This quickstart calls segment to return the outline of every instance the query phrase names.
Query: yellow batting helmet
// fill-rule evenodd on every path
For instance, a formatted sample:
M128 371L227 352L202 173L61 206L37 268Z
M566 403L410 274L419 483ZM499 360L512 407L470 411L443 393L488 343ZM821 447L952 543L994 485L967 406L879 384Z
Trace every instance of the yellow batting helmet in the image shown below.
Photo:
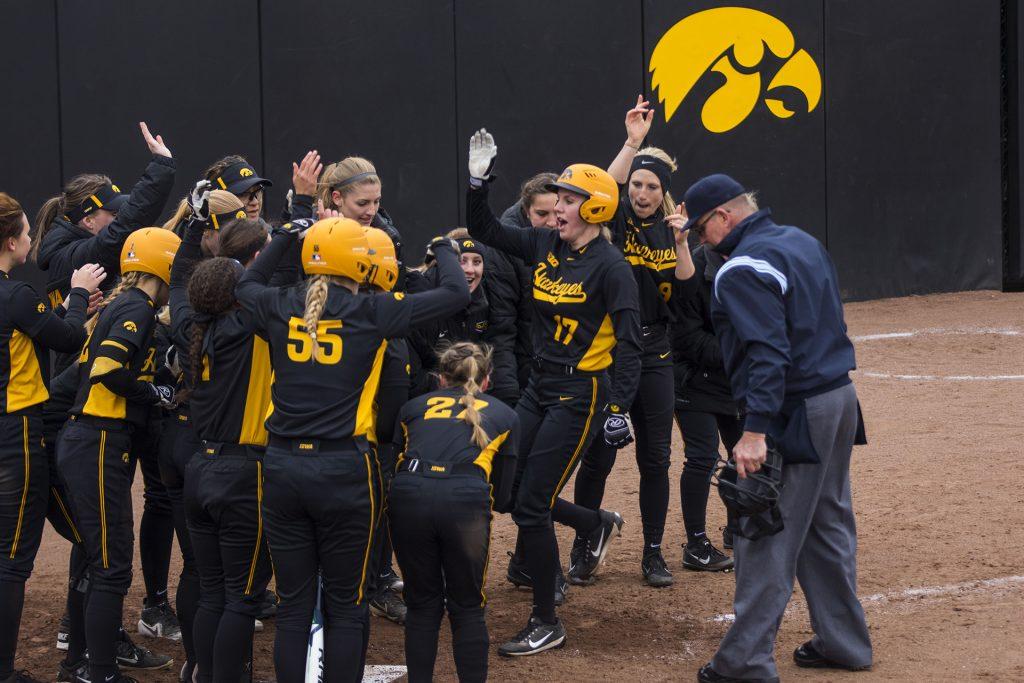
M155 227L137 229L129 235L122 248L120 259L120 268L122 275L131 272L140 272L150 274L160 278L164 282L169 284L171 265L181 242L180 238L172 231Z
M328 218L316 222L308 231L303 239L301 256L303 269L306 274L334 275L347 277L358 283L364 282L371 269L370 249L362 226L356 221L346 218Z
M577 163L568 166L554 183L549 183L544 187L552 192L562 189L582 195L587 198L580 206L579 213L581 218L588 223L595 224L607 222L613 217L617 209L619 197L618 186L613 177L604 169L588 164Z
M363 227L370 250L371 269L367 281L368 283L385 291L392 290L398 278L399 270L394 245L390 237L382 230L370 227Z

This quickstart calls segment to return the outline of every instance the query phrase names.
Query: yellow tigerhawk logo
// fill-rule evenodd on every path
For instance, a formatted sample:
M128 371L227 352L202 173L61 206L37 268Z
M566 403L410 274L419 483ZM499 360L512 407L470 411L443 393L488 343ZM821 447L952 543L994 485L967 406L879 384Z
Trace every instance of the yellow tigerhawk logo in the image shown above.
M123 325L124 329L132 333L137 332L137 325L133 321L127 320L129 321L124 321Z
M245 211L240 209L235 214L235 218L237 219L241 219L245 218L247 214L246 213Z
M471 240L466 240L462 243L464 247L469 248L473 248L475 245L473 241Z
M254 171L252 169L245 167L239 170L239 175L244 178L246 177L250 177L254 175Z
M547 274L547 264L541 262L535 270L533 282L534 292L534 299L554 303L583 303L588 299L581 282L564 282L562 276L553 281Z
M821 74L813 58L804 49L796 50L794 35L786 25L771 15L753 9L737 7L721 7L695 13L678 22L663 35L652 54L648 70L652 72L652 88L657 88L659 100L664 103L665 121L669 120L696 84L710 71L721 75L725 82L709 96L701 111L701 122L710 132L721 133L734 129L751 114L764 93L764 103L774 116L785 119L795 114L779 97L770 96L778 89L791 88L800 91L806 99L808 113L814 110L820 101L822 86ZM759 68L766 60L765 47L777 58L785 61L764 89Z
M39 303L38 303L36 308L38 313L44 313L46 310L46 306L41 302Z

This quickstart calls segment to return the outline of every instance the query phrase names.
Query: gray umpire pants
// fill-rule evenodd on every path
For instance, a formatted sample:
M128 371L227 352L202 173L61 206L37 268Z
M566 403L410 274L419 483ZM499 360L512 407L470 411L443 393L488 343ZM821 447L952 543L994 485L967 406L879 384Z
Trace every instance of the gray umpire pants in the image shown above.
M794 587L794 578L798 578L807 600L813 632L813 648L829 659L855 668L872 663L872 650L864 613L856 594L856 532L850 492L849 465L858 419L855 387L851 384L805 400L811 439L821 460L819 464L784 465L780 507L785 527L780 533L753 541L737 536L734 543L736 589L734 601L735 621L720 644L711 664L716 673L736 678L778 680L773 651L777 632Z

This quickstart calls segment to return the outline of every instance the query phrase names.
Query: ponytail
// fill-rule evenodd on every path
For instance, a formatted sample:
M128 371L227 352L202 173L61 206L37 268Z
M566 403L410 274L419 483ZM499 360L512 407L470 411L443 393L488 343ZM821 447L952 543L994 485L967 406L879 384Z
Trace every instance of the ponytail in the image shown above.
M135 271L125 274L115 287L110 291L98 306L96 311L86 322L84 328L90 336L93 332L103 311L126 290L138 285L146 274L138 271Z
M307 286L303 319L306 330L310 337L313 345L311 359L315 359L319 346L317 338L317 328L327 300L330 276L324 275L313 275L307 282Z
M163 228L169 230L177 232L178 225L192 216L191 208L186 200L182 199L179 203L175 213L163 224Z
M482 426L480 413L476 408L476 395L482 391L481 386L490 373L492 362L490 349L468 342L459 342L451 346L440 355L439 362L440 373L448 386L462 386L466 392L459 402L466 408L463 412L465 422L471 426L473 442L482 449L490 443L490 439Z
M110 178L104 175L96 174L80 174L68 181L60 194L47 200L40 209L36 217L36 233L30 254L32 259L37 261L40 248L44 237L58 217L66 214L69 209L79 206L106 184L111 184Z
M178 394L179 402L186 401L193 391L202 377L203 353L203 344L205 336L214 319L231 310L236 302L234 292L241 270L231 258L218 257L199 262L188 281L188 292L189 302L194 312L199 314L193 317L188 349L188 373L183 391Z

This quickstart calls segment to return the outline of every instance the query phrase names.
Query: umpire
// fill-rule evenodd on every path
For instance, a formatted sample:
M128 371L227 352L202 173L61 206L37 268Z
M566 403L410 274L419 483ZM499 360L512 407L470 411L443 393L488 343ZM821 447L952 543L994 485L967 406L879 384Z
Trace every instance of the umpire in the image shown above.
M759 470L766 457L766 435L771 435L783 456L782 489L779 505L784 527L779 533L751 540L743 535L750 518L740 518L734 549L736 570L735 620L712 660L698 672L698 681L779 681L773 651L777 631L797 577L806 596L814 637L794 651L794 663L802 667L860 670L871 667L872 651L864 613L856 594L856 533L849 478L852 445L865 442L857 397L849 375L855 366L853 346L847 335L834 265L820 242L798 228L775 225L768 209L759 210L754 196L729 176L718 174L699 179L686 193L685 203L691 218L686 225L706 244L729 259L716 274L712 294L712 316L735 397L746 408L744 431L733 452L739 477Z

